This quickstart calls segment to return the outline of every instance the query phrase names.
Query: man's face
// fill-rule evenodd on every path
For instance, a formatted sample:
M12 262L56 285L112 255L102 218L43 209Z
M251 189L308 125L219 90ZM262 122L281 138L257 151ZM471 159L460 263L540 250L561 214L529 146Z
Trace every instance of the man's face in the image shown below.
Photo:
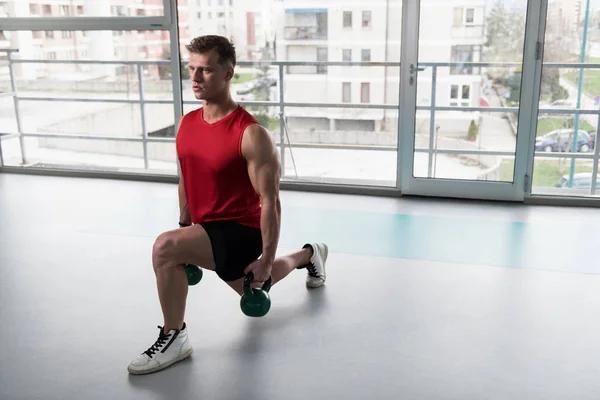
M199 100L203 100L221 96L224 92L228 90L228 84L233 75L233 66L225 67L218 63L218 54L213 50L208 52L199 54L195 53L191 53L188 65L193 86L194 96Z

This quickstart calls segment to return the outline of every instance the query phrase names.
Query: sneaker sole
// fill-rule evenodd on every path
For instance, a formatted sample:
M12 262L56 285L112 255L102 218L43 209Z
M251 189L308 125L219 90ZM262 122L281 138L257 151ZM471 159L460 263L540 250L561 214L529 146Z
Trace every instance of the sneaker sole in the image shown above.
M193 352L193 348L190 349L178 357L166 363L160 365L152 369L146 370L133 370L128 367L129 373L133 375L143 375L152 373L157 372L166 368L176 363L185 359L190 356Z
M324 280L319 283L315 284L314 284L307 282L306 285L307 287L312 288L318 288L324 285L325 281Z

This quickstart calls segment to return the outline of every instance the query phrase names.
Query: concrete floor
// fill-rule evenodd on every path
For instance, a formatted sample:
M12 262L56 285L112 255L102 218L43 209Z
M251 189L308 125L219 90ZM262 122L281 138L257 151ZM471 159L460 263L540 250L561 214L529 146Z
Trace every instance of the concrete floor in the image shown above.
M238 295L208 271L200 284L190 290L186 320L195 351L193 357L161 372L146 376L130 376L125 369L130 361L155 342L162 321L149 257L155 235L177 225L176 185L0 174L0 355L0 399L314 399L596 399L600 398L600 284L597 243L600 233L600 216L597 210L413 199L387 199L283 192L284 217L280 252L286 253L311 240L327 240L330 245L327 285L311 292L304 287L304 272L295 272L272 290L273 308L263 319L249 319L240 312Z

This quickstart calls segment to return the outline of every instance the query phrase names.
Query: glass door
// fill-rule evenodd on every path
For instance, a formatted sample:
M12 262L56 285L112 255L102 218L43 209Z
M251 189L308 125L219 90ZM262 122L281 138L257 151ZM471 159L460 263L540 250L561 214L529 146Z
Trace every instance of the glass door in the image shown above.
M541 71L541 87L536 101L539 111L536 119L535 136L532 140L531 151L533 158L528 168L532 177L531 197L579 197L598 198L600 193L600 181L598 177L598 166L600 155L596 140L599 127L600 85L600 31L597 20L598 3L587 0L578 0L570 2L548 1L547 10L541 14L545 22Z
M402 84L403 88L402 158L401 162L402 192L406 194L519 201L523 199L527 182L525 178L532 114L529 106L521 108L520 104L531 104L533 100L536 62L536 46L540 22L538 12L541 0L515 0L510 2L483 0L419 0L408 13L417 17L405 22L404 38L415 37L414 41L404 43Z

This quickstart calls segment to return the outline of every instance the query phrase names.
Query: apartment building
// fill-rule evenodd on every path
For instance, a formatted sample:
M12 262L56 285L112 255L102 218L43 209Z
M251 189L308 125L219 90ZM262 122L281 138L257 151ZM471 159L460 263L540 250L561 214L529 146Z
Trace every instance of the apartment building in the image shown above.
M292 61L359 61L400 62L401 44L402 0L332 0L326 3L313 0L283 0L278 2L277 33L277 59ZM399 67L317 66L288 66L285 72L285 102L298 102L384 104L397 104L399 95ZM421 1L421 18L419 44L419 62L476 62L481 60L482 47L485 41L485 0ZM339 109L294 108L285 111L290 127L300 130L361 131L395 131L397 127L397 112L372 109ZM483 80L481 68L460 67L438 68L437 75L436 106L479 106L481 85ZM454 126L458 129L466 128L472 119L478 119L478 114L452 113L445 112L436 118L439 123L447 119L446 126ZM431 72L427 70L421 73L418 83L417 105L429 105L431 100ZM429 113L417 113L417 126L428 131Z
M218 34L229 38L234 42L239 60L259 60L262 48L273 42L274 30L271 24L271 17L273 0L188 0L188 19L190 26L190 36L194 37L207 34Z
M0 33L0 48L19 48L19 57L45 60L129 60L168 59L170 52L170 35L168 31L108 31L26 31L6 32ZM40 17L45 18L86 16L90 17L155 16L163 15L163 0L0 0L0 17ZM63 75L81 74L81 78L88 78L119 75L125 72L126 68L121 66L91 65L29 64L18 65L17 76L22 79L33 79L50 76L58 78ZM189 28L187 20L187 0L178 0L180 34L182 42L189 40ZM148 65L144 67L144 74L149 77L158 77L160 73L158 66Z

